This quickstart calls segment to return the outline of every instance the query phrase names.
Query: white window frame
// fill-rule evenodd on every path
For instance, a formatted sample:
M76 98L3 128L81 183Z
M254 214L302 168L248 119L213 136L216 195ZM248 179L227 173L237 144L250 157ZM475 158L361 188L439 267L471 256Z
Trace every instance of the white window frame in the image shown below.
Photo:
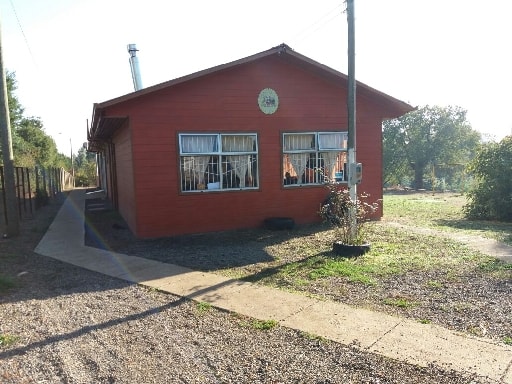
M215 191L252 190L259 189L259 162L258 137L257 133L179 133L178 137L180 178L180 190L184 193L210 192Z
M348 131L309 131L307 132L286 132L282 134L282 164L283 186L287 188L290 187L298 187L306 185L320 185L330 180L343 183L348 176L344 175L344 180L336 179L341 174L345 173L345 168L336 170L335 165L339 166L341 161L340 154L344 157L343 163L346 163L347 157ZM296 146L290 145L290 141L293 137L297 137ZM328 170L324 165L327 159ZM325 141L330 135L332 140ZM311 137L310 144L307 136Z

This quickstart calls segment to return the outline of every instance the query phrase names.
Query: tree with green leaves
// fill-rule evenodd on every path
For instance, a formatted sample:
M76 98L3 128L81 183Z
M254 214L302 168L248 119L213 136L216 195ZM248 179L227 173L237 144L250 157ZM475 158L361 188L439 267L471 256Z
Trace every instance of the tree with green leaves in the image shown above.
M45 133L42 121L37 117L26 117L24 114L24 109L16 95L17 83L14 72L7 72L6 78L11 130L15 165L23 167L32 167L36 166L49 167L61 166L65 163L59 155L57 149L54 139Z
M384 171L384 182L390 184L396 184L406 177L414 179L413 185L415 189L423 189L425 177L432 177L436 168L449 166L453 173L453 169L462 172L464 164L473 158L481 140L480 134L472 129L466 118L467 112L459 107L424 106L397 119L385 121L383 125Z
M468 202L464 207L464 212L468 218L474 219L493 220L512 222L512 136L508 136L498 143L492 142L483 145L472 162L468 165L468 170L475 178L473 187L468 194Z
M6 71L7 90L10 120L11 127L13 126L17 126L22 119L23 118L24 110L15 93L17 86L17 81L15 76L15 72Z
M75 174L75 178L76 186L91 186L96 185L97 168L96 163L96 154L86 151L86 146L82 146L79 150L74 162L76 171Z
M17 138L17 150L19 158L17 162L18 166L33 167L37 165L45 167L50 167L55 166L55 162L57 158L57 148L54 140L44 132L44 129L41 121L36 118L23 118L15 131ZM20 163L23 158L23 164Z

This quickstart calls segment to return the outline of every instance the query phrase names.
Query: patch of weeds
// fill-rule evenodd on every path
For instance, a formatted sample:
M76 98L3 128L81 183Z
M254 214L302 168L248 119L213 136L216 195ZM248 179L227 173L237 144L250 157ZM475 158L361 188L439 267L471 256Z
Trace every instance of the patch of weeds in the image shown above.
M246 325L245 322L245 316L239 313L235 312L229 312L230 315L234 320L239 322L239 324L243 326Z
M204 302L198 302L196 306L197 310L201 313L204 313L208 311L212 308L212 305L210 303Z
M344 259L342 260L333 260L327 259L321 266L309 272L309 277L312 279L316 279L337 276L341 276L346 277L349 281L361 283L367 285L374 285L375 281L371 276L376 273L375 267L373 265L369 264L360 263L355 260Z
M508 234L503 234L502 236L498 238L498 242L499 241L503 242L509 245L512 245L512 235Z
M440 282L435 280L431 280L427 282L426 285L431 288L439 289L443 287L443 284Z
M462 263L466 265L468 261L478 260L479 253L470 251L463 245L452 240L427 234L422 234L389 226L385 223L381 223L372 227L370 240L372 244L371 258L374 265L381 275L401 274L413 270L432 270L439 269L448 270Z
M447 313L451 311L451 309L449 305L441 305L440 307L439 305L439 310L443 312Z
M394 306L400 308L404 308L404 309L413 307L417 305L418 304L414 302L407 299L407 298L398 297L396 298L387 298L383 300L384 304L391 306Z
M512 345L512 337L507 336L503 338L503 343L507 345Z
M5 334L0 334L0 348L7 347L11 346L19 340L19 337L11 335Z
M278 321L272 319L268 320L262 320L254 319L251 323L252 328L260 330L270 330L274 328L278 325Z
M424 324L431 324L432 322L431 320L427 319L421 319L420 318L419 323Z
M301 278L297 278L296 280L295 278L294 284L299 287L306 286L309 284L309 280Z
M468 310L472 307L471 304L463 302L459 302L454 304L451 306L451 309L457 312L464 312Z
M309 340L321 342L327 342L328 340L321 336L317 335L307 332L302 331L300 332L301 336Z
M146 289L147 292L152 293L163 293L166 291L163 291L160 289L156 287L146 286L141 286Z
M412 195L385 195L384 198L385 215L386 219L405 222L409 224L424 226L435 226L440 216L441 217L452 220L458 220L463 219L463 213L461 208L466 201L464 196L450 196L450 201L447 201L444 194L439 195L425 194L421 195L417 194Z
M512 263L506 263L501 260L493 258L489 258L480 264L479 267L482 271L489 273L498 277L506 277L512 274Z
M4 276L0 276L0 293L6 292L8 290L14 287L15 285L15 284L14 280L8 277Z
M483 331L480 327L476 326L470 326L467 328L467 332L472 335L479 337L485 336Z
M460 282L460 277L457 271L453 270L449 270L445 272L445 274L444 279L449 282L455 283Z

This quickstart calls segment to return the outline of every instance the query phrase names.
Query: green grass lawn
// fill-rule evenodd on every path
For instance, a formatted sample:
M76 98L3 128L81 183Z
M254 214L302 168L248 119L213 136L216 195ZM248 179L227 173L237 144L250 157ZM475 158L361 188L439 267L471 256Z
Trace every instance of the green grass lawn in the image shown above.
M449 231L467 231L467 233L473 234L495 239L506 243L512 245L512 223L506 223L490 221L467 220L464 216L462 210L463 206L467 203L466 196L460 194L448 193L413 193L409 194L385 194L383 205L385 221L395 221L404 224L425 227L433 227L437 229Z
M512 224L466 221L462 213L462 207L465 203L465 196L450 194L442 194L414 193L415 194L385 195L383 204L384 216L382 221L368 223L367 236L372 245L370 253L358 258L345 258L335 257L330 251L330 245L334 239L332 230L317 231L313 242L311 236L293 238L288 240L285 248L289 250L300 250L296 256L287 256L285 262L274 249L280 249L280 245L268 249L268 253L275 256L276 261L265 266L258 271L241 269L231 270L231 276L293 289L308 286L324 279L340 277L351 283L360 283L368 286L377 285L383 280L395 275L414 273L424 275L441 271L449 278L459 276L473 269L497 277L505 277L511 274L510 266L496 261L491 257L469 248L462 243L447 237L409 231L389 224L395 222L415 227L425 227L443 231L461 231L497 239L510 239ZM425 283L431 288L442 283L427 280Z

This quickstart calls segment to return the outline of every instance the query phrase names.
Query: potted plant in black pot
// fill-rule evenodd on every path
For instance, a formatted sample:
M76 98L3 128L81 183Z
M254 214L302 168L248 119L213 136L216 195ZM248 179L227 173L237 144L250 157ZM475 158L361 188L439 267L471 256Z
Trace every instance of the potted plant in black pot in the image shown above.
M322 204L319 213L323 220L334 228L335 236L335 240L333 244L333 253L340 256L351 257L363 255L370 250L370 244L366 236L366 225L379 206L379 201L368 203L369 195L365 193L360 194L356 199L352 199L350 195L350 191L335 183L328 183L328 188L329 192L327 198Z

